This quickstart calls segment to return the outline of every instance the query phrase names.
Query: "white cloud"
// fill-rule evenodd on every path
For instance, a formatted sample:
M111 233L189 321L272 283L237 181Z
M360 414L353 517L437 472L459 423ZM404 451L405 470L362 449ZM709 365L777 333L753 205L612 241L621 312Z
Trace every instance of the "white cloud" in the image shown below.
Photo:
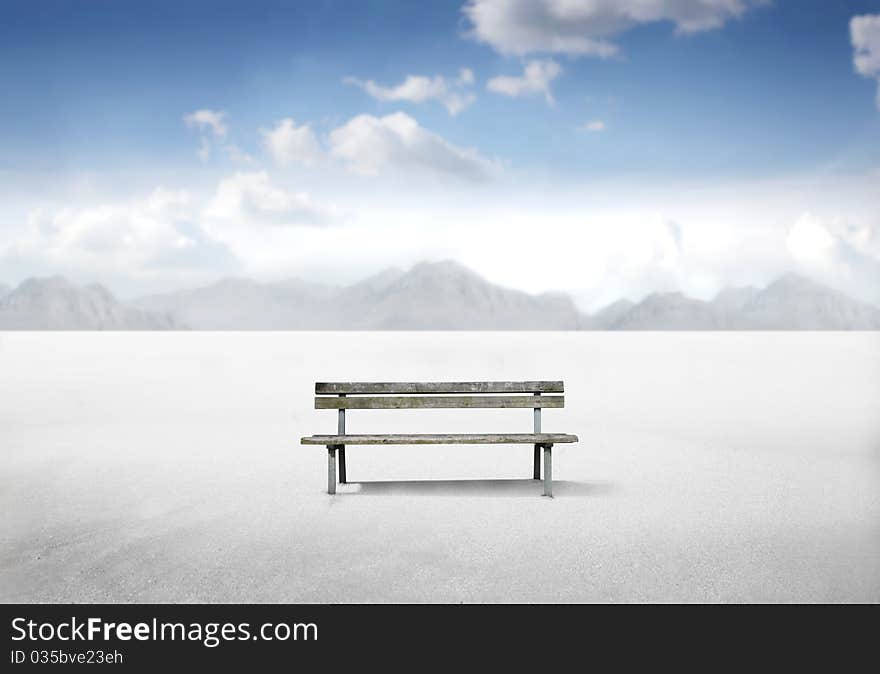
M357 116L330 132L323 146L308 123L298 126L289 118L283 119L271 130L262 129L263 146L279 166L283 167L295 162L311 167L323 158L332 158L343 162L356 173L373 176L386 171L403 170L422 170L469 180L486 180L498 167L498 163L481 156L475 149L459 147L421 126L415 119L402 112L379 117L366 114ZM465 69L459 75L460 79L469 80L473 74Z
M447 94L447 88L445 80L442 76L429 77L408 75L402 83L392 87L382 86L371 80L363 80L353 77L345 77L344 83L360 87L370 96L381 101L404 101L416 103L421 103L433 99L441 99Z
M365 114L354 117L342 126L332 131L329 136L330 152L334 157L346 161L357 172L367 175L376 175L385 170L422 170L472 181L486 180L497 168L496 163L482 156L474 149L455 146L440 136L420 126L416 120L401 111L381 118Z
M242 150L236 144L224 144L223 149L228 158L235 162L240 163L252 164L256 161L253 157Z
M793 256L798 262L823 265L831 262L834 255L834 250L837 244L836 238L831 234L824 224L821 219L810 213L803 213L790 229L786 237L786 245Z
M250 227L256 225L320 225L328 223L334 215L333 209L317 205L307 193L289 191L273 184L265 171L253 172L239 172L220 181L213 198L202 213L208 221L219 223L230 223L237 227Z
M459 71L459 75L456 81L460 86L473 85L475 82L475 76L472 70L468 68L461 68Z
M308 192L290 190L273 182L266 171L239 172L220 181L213 195L200 214L207 232L235 253L245 274L262 275L267 273L285 276L294 273L297 263L310 253L303 247L315 239L329 243L324 252L331 250L332 242L346 237L336 229L325 225L345 223L341 211L334 206L317 202Z
M786 238L786 247L794 260L806 266L831 268L842 263L847 266L857 257L869 258L880 264L880 229L873 227L867 222L855 223L840 217L824 217L812 211L807 211L800 214L788 231ZM876 291L880 294L880 288Z
M211 133L216 138L225 138L227 134L228 130L225 120L225 113L208 109L200 109L188 114L183 117L185 123L188 127Z
M182 116L186 126L197 130L200 135L200 143L196 154L203 163L208 162L214 153L215 144L221 149L227 158L236 162L250 163L254 160L236 145L223 142L229 131L224 112L207 109L201 109Z
M461 112L474 102L475 98L474 94L463 89L473 85L475 78L471 69L463 68L456 79L450 81L439 75L432 77L409 75L401 83L394 86L382 86L371 80L363 80L352 77L345 77L344 83L358 86L369 95L379 101L409 102L418 104L433 101L441 103L452 116Z
M343 221L337 208L318 203L307 193L285 189L272 183L266 172L238 172L220 181L212 194L195 196L187 192L159 187L147 195L124 201L111 201L55 209L47 207L31 210L25 228L0 250L0 268L19 277L37 274L68 274L74 279L99 278L112 281L113 287L146 290L163 287L174 288L207 281L228 273L261 273L274 259L283 273L285 262L295 257L305 230L324 231L332 228L318 226Z
M600 132L606 130L606 125L604 121L600 119L597 119L586 122L580 128L585 131L592 132Z
M513 97L531 96L543 94L547 102L552 104L554 100L550 87L551 82L561 73L561 67L554 60L534 60L526 63L522 77L506 76L500 76L490 79L487 84L487 88L491 91Z
M468 35L478 41L487 43L502 54L558 53L599 56L605 58L615 55L619 50L612 40L615 36L639 24L662 21L673 22L680 33L693 33L721 27L728 20L739 17L760 0L469 0L462 9L472 27Z
M206 137L202 137L200 140L200 145L197 151L197 156L203 163L208 161L211 156L213 148L211 141Z
M149 196L126 203L110 203L81 207L68 207L52 212L46 209L37 209L30 213L27 233L12 245L9 253L17 259L30 261L34 266L52 270L109 271L130 276L151 273L164 269L197 267L203 262L217 263L216 250L193 221L190 195L186 192L158 187Z
M880 234L871 225L849 225L841 218L824 218L812 212L803 212L787 232L786 247L797 269L810 277L839 288L855 297L880 305Z
M308 123L298 126L292 118L286 118L279 121L272 130L260 129L263 140L263 146L272 157L277 165L284 167L294 163L298 163L308 167L312 166L322 157L323 153L316 136Z
M856 16L851 19L850 26L851 41L854 49L854 65L857 72L863 76L875 79L878 85L876 104L880 110L880 14L876 15L868 15Z

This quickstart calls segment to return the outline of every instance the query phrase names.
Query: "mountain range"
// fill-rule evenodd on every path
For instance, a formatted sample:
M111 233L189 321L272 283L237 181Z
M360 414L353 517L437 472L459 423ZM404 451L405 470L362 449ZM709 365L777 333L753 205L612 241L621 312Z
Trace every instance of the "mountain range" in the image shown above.
M422 262L408 270L390 269L349 286L335 286L294 279L271 283L231 278L203 287L141 297L123 304L100 285L77 286L60 277L28 279L13 290L0 288L0 329L165 330L185 329L202 330L880 330L880 310L799 275L786 274L761 290L753 287L726 288L709 302L674 293L654 293L637 303L623 298L590 315L579 310L569 296L561 293L530 294L493 284L455 262Z
M100 285L76 286L59 276L44 278L29 278L13 290L0 288L0 330L160 330L179 329L184 327L169 315L142 310L119 302L110 292Z
M408 271L390 269L352 285L343 287L315 284L294 280L263 284L243 279L226 279L208 287L140 298L133 305L150 311L169 312L195 329L379 330L468 329L474 330L535 329L560 330L577 329L584 326L584 318L570 298L564 294L550 293L536 296L492 284L465 267L449 262L418 264Z

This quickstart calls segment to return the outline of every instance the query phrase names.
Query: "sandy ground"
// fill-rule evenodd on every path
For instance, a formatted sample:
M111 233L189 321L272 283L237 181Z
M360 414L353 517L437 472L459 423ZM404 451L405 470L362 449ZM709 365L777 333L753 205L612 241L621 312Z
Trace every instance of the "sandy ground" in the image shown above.
M880 334L320 333L0 334L0 601L504 602L653 601L880 601ZM336 498L326 495L326 452L297 444L301 435L334 431L336 413L311 409L314 380L558 379L566 381L566 409L544 411L544 430L577 433L582 442L554 450L555 499L545 499L531 476L531 447L358 447L348 449L349 479ZM530 410L351 412L349 432L531 431Z

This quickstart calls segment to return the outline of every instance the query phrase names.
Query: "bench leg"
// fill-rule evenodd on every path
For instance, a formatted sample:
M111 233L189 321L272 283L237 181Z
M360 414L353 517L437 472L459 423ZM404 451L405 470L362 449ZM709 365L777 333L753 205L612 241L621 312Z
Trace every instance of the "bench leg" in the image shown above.
M534 445L533 460L533 480L540 480L540 457L541 447L538 443Z
M336 494L336 446L328 446L328 494Z
M338 447L339 461L339 484L346 484L347 481L346 476L346 459L345 446L343 445Z
M544 496L552 497L552 445L544 445Z

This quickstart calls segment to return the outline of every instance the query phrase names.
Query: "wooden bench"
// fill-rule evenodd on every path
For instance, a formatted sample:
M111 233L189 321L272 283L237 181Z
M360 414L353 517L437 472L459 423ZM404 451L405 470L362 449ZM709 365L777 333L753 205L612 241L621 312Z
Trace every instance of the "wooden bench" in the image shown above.
M540 480L540 453L544 454L544 496L552 496L552 448L554 444L578 442L576 435L541 432L541 409L564 407L564 395L546 395L564 393L563 381L525 381L521 382L408 382L391 383L369 382L315 383L315 409L338 409L337 435L315 435L301 438L301 444L326 446L328 453L328 494L336 494L336 475L337 455L339 463L339 483L346 484L345 449L347 445L517 444L530 444L534 446L533 461L533 479ZM347 409L438 409L443 408L533 408L533 433L461 434L406 434L350 435L345 432L345 413Z

